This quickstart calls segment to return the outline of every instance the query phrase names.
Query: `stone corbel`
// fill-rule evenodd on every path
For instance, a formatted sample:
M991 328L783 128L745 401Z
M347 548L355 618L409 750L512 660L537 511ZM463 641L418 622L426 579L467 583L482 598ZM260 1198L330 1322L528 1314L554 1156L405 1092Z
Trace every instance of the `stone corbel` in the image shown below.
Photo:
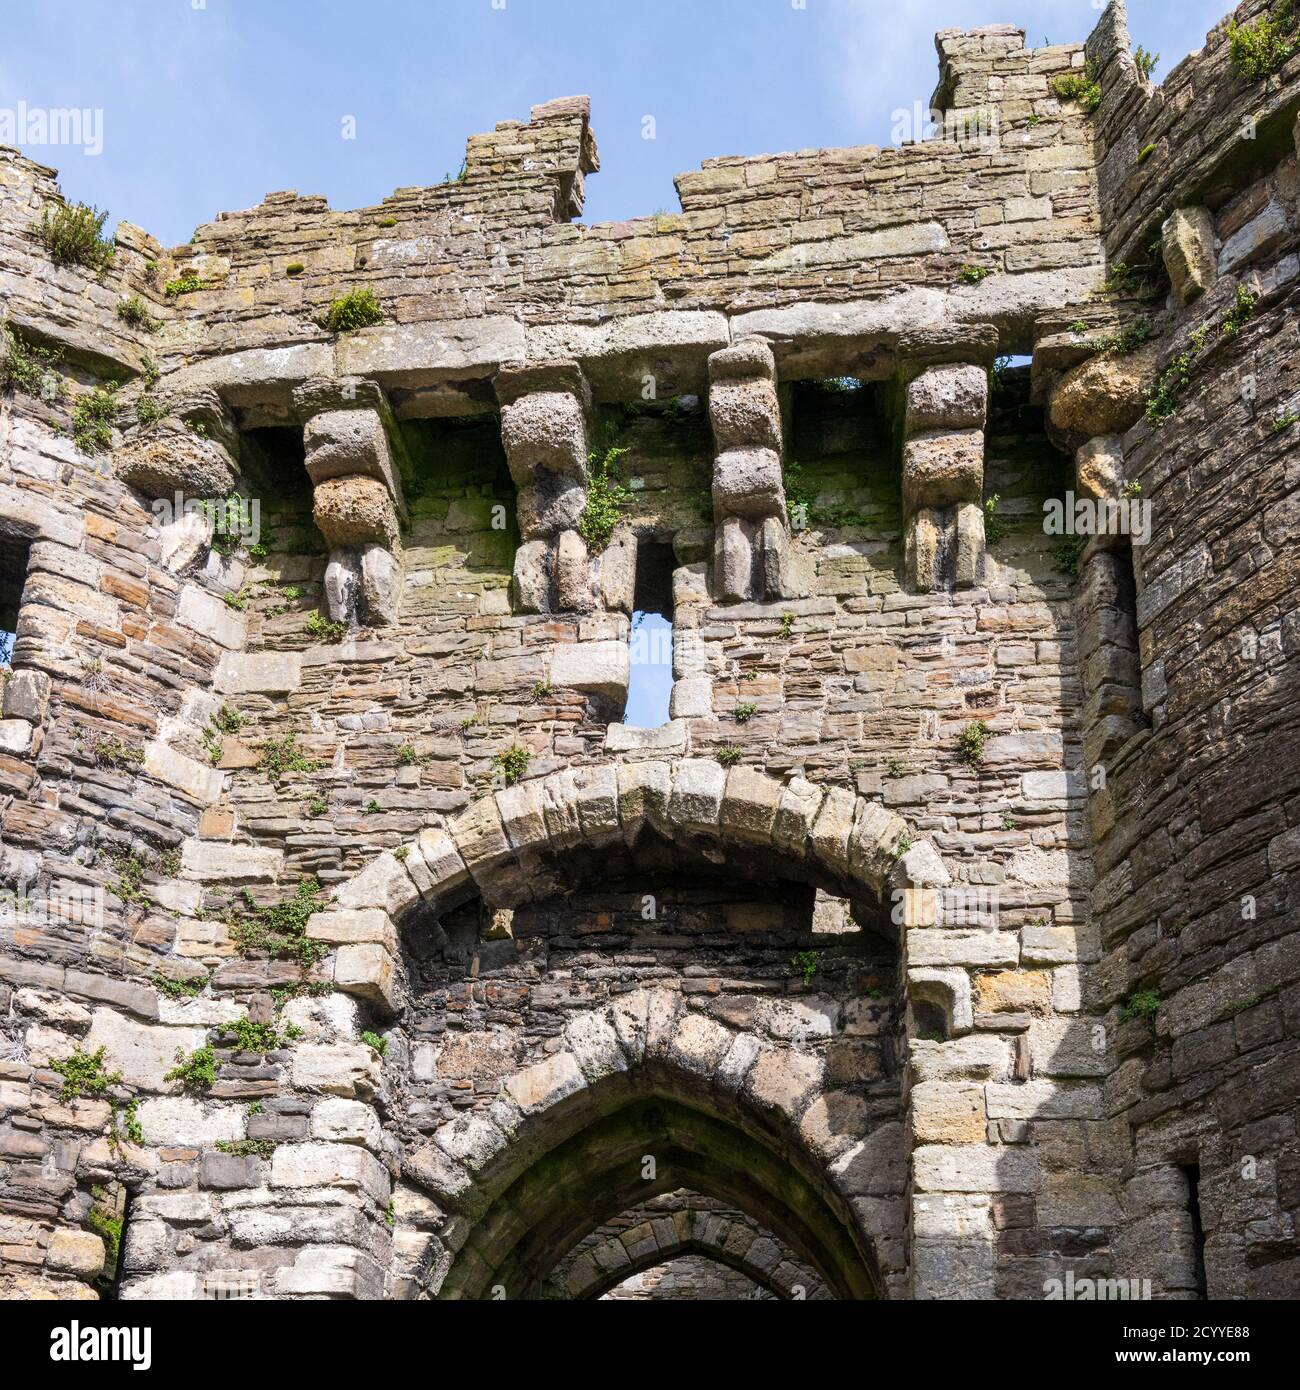
M715 526L714 583L718 597L726 602L793 597L789 561L790 534L783 480L783 442L774 357L766 341L752 337L709 356L710 391L709 406L716 447L712 487Z
M514 562L513 591L516 611L527 613L615 611L631 614L635 581L636 539L629 529L619 529L603 549L593 554L577 529L588 502L591 396L581 369L573 361L503 365L494 382L501 406L502 441L513 480L518 488L517 517L522 541Z
M294 393L295 410L305 422L304 437L307 470L314 485L313 520L331 547L325 578L327 604L331 620L377 627L397 621L403 588L402 525L407 518L399 468L400 438L381 391L371 382L350 380L342 382L308 382Z
M985 547L984 513L981 503L984 475L984 429L987 413L988 385L985 369L965 363L926 368L907 385L904 430L903 497L906 526L906 573L909 586L917 592L929 592L952 584L959 589L973 587L982 575Z

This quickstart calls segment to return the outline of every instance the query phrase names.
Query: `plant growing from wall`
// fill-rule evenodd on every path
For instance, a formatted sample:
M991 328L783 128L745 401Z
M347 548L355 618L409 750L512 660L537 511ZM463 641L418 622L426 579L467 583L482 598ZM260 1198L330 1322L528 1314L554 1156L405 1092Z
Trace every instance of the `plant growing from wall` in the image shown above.
M1101 102L1103 94L1095 63L1089 59L1083 71L1060 74L1053 79L1051 85L1054 94L1059 100L1076 102L1087 115L1095 112Z
M1150 81L1156 68L1160 61L1160 53L1150 53L1143 45L1138 44L1133 53L1134 60L1140 74L1145 80Z
M304 629L308 635L325 642L337 642L347 633L347 624L341 621L330 621L317 611L309 615L305 622Z
M306 926L310 917L324 908L321 885L313 876L300 880L293 896L279 903L258 908L247 896L244 902L247 910L242 916L230 918L231 943L244 955L264 953L270 957L295 959L304 969L315 965L327 952L327 944L306 937Z
M1255 81L1267 77L1283 66L1300 45L1300 38L1297 34L1297 24L1300 19L1300 3L1296 0L1277 0L1270 12L1251 23L1243 25L1233 18L1228 25L1229 62L1234 74L1245 81Z
M597 553L604 549L621 517L621 509L630 498L630 492L621 484L621 460L629 451L625 448L609 447L603 455L595 451L589 455L590 475L587 501L578 523L578 532L591 551Z
M506 786L514 785L526 776L531 756L529 750L515 743L509 748L494 755L492 761L495 772L501 776Z
M61 200L45 206L33 229L54 264L64 266L80 266L100 274L108 268L114 256L114 245L101 234L109 213L90 206Z
M809 986L819 967L823 952L816 950L804 950L796 953L791 960L791 964L801 973L805 987Z
M968 723L960 733L957 743L958 757L968 766L975 769L982 762L989 733L988 725L983 720L975 720Z
M1005 538L1010 529L1009 525L999 514L1000 494L992 494L983 502L985 534L987 544L994 544Z
M107 382L78 397L72 413L73 437L78 448L85 454L98 454L107 450L112 446L113 431L118 419L119 405L117 398L119 382Z
M216 1081L215 1054L211 1045L205 1045L189 1053L179 1048L176 1054L177 1065L163 1077L164 1081L179 1080L186 1092L193 1094L205 1094Z
M368 288L354 290L332 301L325 313L318 321L319 326L332 334L343 334L379 324L384 321L384 313L372 290Z
M197 273L191 269L187 269L177 278L166 283L163 289L166 297L174 299L184 295L196 292L203 288L203 282Z
M296 744L296 733L290 732L269 740L262 744L257 769L265 773L271 781L278 782L290 772L309 773L318 771L325 765L319 760L309 758Z
M129 326L152 334L160 325L160 321L151 316L143 300L137 295L120 300L116 308L117 316Z
M1238 285L1233 305L1221 327L1222 335L1230 339L1236 337L1254 312L1258 297L1247 290L1244 285Z
M1157 1012L1161 1003L1161 997L1159 991L1153 987L1132 992L1122 1003L1120 1013L1121 1023L1135 1019L1151 1020Z
M105 1046L101 1045L92 1053L86 1053L78 1043L70 1056L64 1059L51 1061L50 1068L64 1078L59 1099L64 1102L86 1096L102 1096L113 1086L121 1084L122 1076L120 1072L105 1072L103 1065Z
M14 389L34 397L46 396L56 379L53 374L61 360L61 351L27 343L9 328L0 328L0 390Z

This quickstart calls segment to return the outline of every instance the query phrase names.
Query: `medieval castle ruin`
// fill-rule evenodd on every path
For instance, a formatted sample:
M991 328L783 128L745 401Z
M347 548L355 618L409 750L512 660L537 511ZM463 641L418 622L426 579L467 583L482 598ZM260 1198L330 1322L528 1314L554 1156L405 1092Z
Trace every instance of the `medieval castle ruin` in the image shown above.
M1121 1287L1158 1300L1300 1295L1300 603L1300 20L1283 0L1249 0L1156 87L1115 0L1086 44L1030 48L1016 28L940 32L935 136L904 145L720 158L677 180L681 211L599 226L576 222L600 158L587 100L565 97L470 139L461 176L351 212L287 191L205 225L173 250L124 222L109 249L60 196L52 170L0 148L0 628L8 634L0 749L0 1298L1050 1299ZM671 706L654 728L624 718L649 612L671 627Z

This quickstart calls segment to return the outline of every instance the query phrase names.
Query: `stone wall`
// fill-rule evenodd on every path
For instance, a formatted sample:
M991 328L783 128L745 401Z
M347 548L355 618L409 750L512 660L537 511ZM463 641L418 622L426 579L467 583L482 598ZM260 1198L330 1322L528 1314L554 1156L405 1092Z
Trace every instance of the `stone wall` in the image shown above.
M583 1259L649 1224L657 1263L710 1253L709 1206L684 1207L675 1245L655 1204L684 1189L737 1213L720 1247L766 1276L772 1240L835 1297L1042 1297L1053 1278L1150 1277L1159 1298L1196 1292L1187 1170L1199 1165L1210 1292L1278 1296L1293 1282L1288 933L1295 760L1286 738L1287 580L1294 375L1286 312L1294 281L1295 155L1209 178L1244 106L1217 40L1153 94L1130 66L1122 9L1111 7L1089 45L1029 50L1009 27L938 36L945 137L906 146L716 160L679 180L682 212L592 228L573 224L598 159L585 99L555 101L470 142L460 178L348 214L288 193L219 219L170 252L128 226L104 274L50 265L29 225L55 191L51 172L0 151L0 270L9 342L61 351L43 390L18 380L0 400L0 568L26 574L0 733L0 872L17 899L0 924L0 1278L7 1296L88 1296L107 1259L102 1233L125 1213L119 1297L552 1297ZM673 718L654 731L624 726L633 592L652 545L672 553ZM1043 507L1073 487L1106 498L1136 480L1155 511L1149 548L1094 542L1074 564L1042 526ZM234 490L260 505L260 531L241 540L164 505ZM1139 419L1146 394L1203 322L1195 370L1160 430ZM606 545L582 534L601 459L615 459L630 493ZM342 293L375 293L384 322L333 335L315 321ZM1185 90L1214 94L1203 140L1155 139ZM108 447L85 433L85 409L106 374L123 379ZM1094 117L1052 89L1091 57L1104 91ZM1114 281L1114 266L1164 230L1161 267ZM1129 353L1092 342L1146 318L1150 337ZM996 355L1033 350L1033 372L992 366ZM1259 1161L1243 1194L1227 1175L1246 1156ZM1160 996L1153 1026L1133 1003L1144 989ZM127 295L148 306L134 327L117 313ZM1124 150L1158 145L1125 177ZM1203 213L1172 216L1195 184ZM1228 650L1248 625L1256 656Z

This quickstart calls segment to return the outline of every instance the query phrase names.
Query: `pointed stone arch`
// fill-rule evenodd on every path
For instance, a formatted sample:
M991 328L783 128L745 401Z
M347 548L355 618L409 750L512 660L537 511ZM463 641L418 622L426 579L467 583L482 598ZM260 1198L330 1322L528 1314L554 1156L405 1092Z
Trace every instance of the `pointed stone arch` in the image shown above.
M837 1094L816 1054L723 1024L695 1010L673 989L637 990L570 1019L554 1053L505 1077L491 1106L447 1121L405 1162L405 1174L450 1217L427 1258L442 1267L429 1286L441 1298L532 1297L557 1260L605 1221L636 1202L685 1185L733 1203L778 1234L840 1299L873 1298L887 1291L876 1248L895 1237L882 1196L901 1202L905 1178L904 1135L897 1121L868 1129L850 1099ZM654 1171L647 1177L645 1157L655 1158Z

